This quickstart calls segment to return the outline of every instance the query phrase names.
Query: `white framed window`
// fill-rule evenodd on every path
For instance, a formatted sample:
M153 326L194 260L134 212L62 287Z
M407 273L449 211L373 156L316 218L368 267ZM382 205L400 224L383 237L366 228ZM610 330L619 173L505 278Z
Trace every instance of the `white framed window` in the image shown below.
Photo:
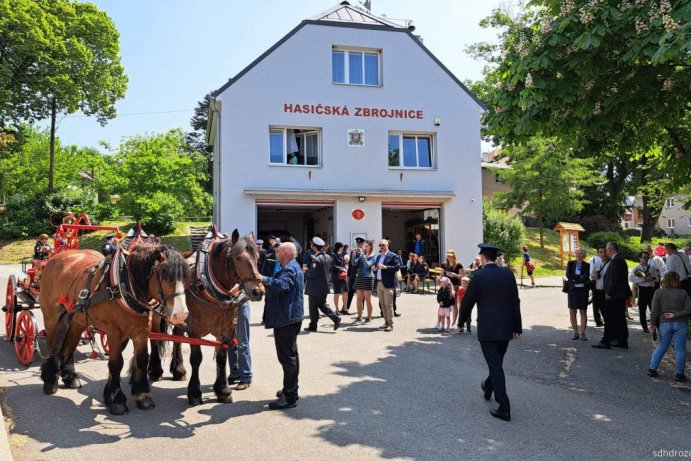
M688 220L688 227L691 228L691 217L689 217Z
M675 227L675 219L671 218L668 218L667 221L667 228L670 229L674 229Z
M381 86L381 51L377 50L351 49L338 47L332 47L332 83L369 86Z
M388 164L390 168L402 168L431 169L435 167L433 135L429 134L417 134L398 132L390 132L388 139Z
M674 198L668 198L665 204L666 208L673 208L674 206Z
M269 164L274 165L301 166L321 166L321 129L317 128L299 128L277 127L269 127Z

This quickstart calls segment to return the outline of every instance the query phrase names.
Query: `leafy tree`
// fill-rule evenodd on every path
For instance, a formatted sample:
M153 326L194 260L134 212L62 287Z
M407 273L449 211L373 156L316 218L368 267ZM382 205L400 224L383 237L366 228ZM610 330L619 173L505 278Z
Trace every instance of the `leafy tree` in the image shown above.
M120 205L123 211L145 222L154 222L157 214L165 212L171 216L171 221L179 218L186 214L191 217L209 214L211 201L210 195L202 189L201 184L205 174L205 159L198 153L191 151L184 139L182 130L176 129L163 134L131 137L122 143L118 152L99 181L99 187L108 192L118 191L121 195ZM108 188L104 188L104 183L108 183Z
M48 191L52 192L54 188L55 125L57 113L70 114L79 110L87 115L94 115L102 125L115 116L115 102L124 96L128 81L119 57L119 35L111 19L94 5L70 0L0 0L0 128L25 121L43 120L50 117L51 121Z
M489 109L485 117L486 131L498 143L524 143L534 135L555 137L573 144L575 152L598 160L603 165L612 201L620 197L630 175L641 167L641 163L654 164L667 175L665 184L671 188L686 184L691 170L691 105L691 81L689 44L691 39L691 3L685 0L664 0L652 2L647 0L534 0L529 10L515 18L497 10L484 24L503 28L498 46L481 43L472 47L471 52L490 61L485 84L479 88ZM644 167L649 174L637 181L642 189L659 186L658 175ZM651 209L646 215L652 220L656 209Z
M211 100L211 93L207 93L202 100L198 102L194 115L189 121L193 131L185 133L185 137L186 141L194 151L204 156L206 160L206 177L203 182L204 189L207 193L212 194L213 180L213 147L206 142L206 133L209 116L209 107Z
M538 138L533 138L524 146L512 146L502 151L503 155L507 156L511 168L501 170L502 177L507 185L511 188L510 192L498 193L497 198L501 206L507 209L512 207L523 208L523 213L537 218L540 231L540 246L544 250L544 226L546 221L555 220L567 213L580 211L586 202L583 187L594 183L597 177L592 171L592 161L585 159L574 158L567 149L561 148L555 141Z
M510 216L509 214L503 211L495 209L490 201L483 201L483 241L496 245L504 251L505 255L505 261L509 262L514 259L522 253L522 248L525 232L525 227L519 218Z

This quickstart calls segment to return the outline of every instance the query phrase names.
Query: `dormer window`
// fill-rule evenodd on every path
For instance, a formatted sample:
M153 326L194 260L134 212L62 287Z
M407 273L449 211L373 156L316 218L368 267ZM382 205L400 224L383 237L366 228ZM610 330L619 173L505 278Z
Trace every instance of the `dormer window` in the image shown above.
M381 52L376 50L350 49L334 47L332 51L332 83L341 84L372 86L381 86L380 71Z

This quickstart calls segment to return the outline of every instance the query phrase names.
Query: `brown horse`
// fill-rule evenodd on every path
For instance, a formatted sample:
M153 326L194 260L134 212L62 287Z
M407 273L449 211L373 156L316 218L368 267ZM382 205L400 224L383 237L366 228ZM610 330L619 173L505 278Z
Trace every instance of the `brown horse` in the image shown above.
M248 298L254 301L261 300L264 290L257 267L258 253L252 238L240 237L236 228L229 240L216 232L215 228L200 245L198 252L208 251L208 260L197 258L197 274L186 290L186 297L189 313L187 328L175 327L172 334L182 336L186 332L190 338L199 338L211 334L220 342L230 343L234 335L238 307ZM227 348L216 348L216 367L217 375L213 388L218 401L222 403L232 402L231 393L226 379ZM202 360L201 346L191 345L190 363L192 367L192 373L188 387L188 400L191 405L197 405L203 403L198 371ZM174 342L170 368L174 380L183 380L186 374L181 352L180 343ZM149 376L152 381L158 381L163 374L157 341L151 341L152 349L149 366ZM231 294L231 290L237 283L243 293L240 300ZM205 278L212 280L215 287L201 281ZM208 270L205 274L200 264L205 264Z
M183 324L188 314L184 293L184 284L189 275L189 269L186 263L171 246L140 242L127 256L119 250L108 265L100 253L90 250L68 250L50 259L43 273L40 302L45 324L49 354L41 366L41 377L44 382L43 390L47 394L54 394L58 388L57 375L59 371L66 388L80 388L81 383L74 369L73 354L86 327L91 325L107 334L109 347L109 376L104 391L104 402L111 413L117 415L127 413L126 398L120 387L120 374L123 367L122 351L131 338L135 348L129 371L132 395L140 409L150 409L154 407L146 374L148 359L147 337L150 330L153 308L148 301L153 299L161 303L161 311L174 324Z

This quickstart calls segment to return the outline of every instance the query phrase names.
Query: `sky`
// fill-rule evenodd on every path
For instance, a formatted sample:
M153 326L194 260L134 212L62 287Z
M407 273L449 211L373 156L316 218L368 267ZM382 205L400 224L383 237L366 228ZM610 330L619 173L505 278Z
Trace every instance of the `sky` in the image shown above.
M116 103L118 115L102 128L93 117L86 117L78 113L59 118L58 135L64 144L94 147L104 151L99 142L104 141L116 149L123 138L139 134L164 132L173 128L190 129L189 121L197 104L207 92L217 89L239 72L301 22L337 4L335 0L296 0L291 2L272 0L91 0L113 19L119 31L122 61L129 79L126 97ZM480 41L496 41L496 31L479 27L479 21L505 2L498 0L372 0L372 13L398 19L412 20L425 45L460 79L480 80L483 64L466 55L465 46ZM358 5L358 0L352 0L351 5Z

